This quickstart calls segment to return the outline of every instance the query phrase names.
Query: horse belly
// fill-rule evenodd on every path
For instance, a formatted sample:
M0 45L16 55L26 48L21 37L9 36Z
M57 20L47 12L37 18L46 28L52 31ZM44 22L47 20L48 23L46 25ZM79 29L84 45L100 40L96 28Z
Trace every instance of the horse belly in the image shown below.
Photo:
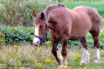
M79 33L79 32L75 34L71 34L70 38L68 39L73 40L77 40L83 38L87 33L88 32L84 33Z
M83 27L85 28L81 27L83 28L75 28L75 29L71 31L70 40L77 40L84 37L89 31L91 28L89 27Z
M84 37L90 30L92 26L91 23L90 19L84 19L82 22L80 19L74 23L72 23L71 34L69 39L72 40L77 40Z

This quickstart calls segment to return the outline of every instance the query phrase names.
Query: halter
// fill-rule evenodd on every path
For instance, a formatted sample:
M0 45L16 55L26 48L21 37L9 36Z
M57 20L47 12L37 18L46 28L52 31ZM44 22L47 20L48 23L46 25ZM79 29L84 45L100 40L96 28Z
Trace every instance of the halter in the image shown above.
M42 37L35 35L33 36L40 39L40 44L41 44L49 39L47 37L48 31L48 27L46 23L45 22L46 26L46 30L43 36Z

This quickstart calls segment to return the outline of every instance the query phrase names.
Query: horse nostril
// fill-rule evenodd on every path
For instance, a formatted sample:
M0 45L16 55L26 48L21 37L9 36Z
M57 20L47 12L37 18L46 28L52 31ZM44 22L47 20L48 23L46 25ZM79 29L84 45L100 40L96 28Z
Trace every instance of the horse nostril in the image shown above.
M39 42L40 41L37 41L37 45Z

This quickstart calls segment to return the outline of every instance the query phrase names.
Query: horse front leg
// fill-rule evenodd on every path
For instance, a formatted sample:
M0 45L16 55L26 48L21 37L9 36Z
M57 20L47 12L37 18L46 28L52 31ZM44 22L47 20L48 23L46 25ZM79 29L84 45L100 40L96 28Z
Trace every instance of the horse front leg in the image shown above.
M62 42L62 52L61 50L62 58L64 59L61 59L61 63L60 67L65 67L63 66L67 67L67 47L68 39L64 39Z
M52 35L52 53L54 56L56 60L60 65L61 63L61 61L59 60L61 60L57 52L57 48L59 41L56 37Z

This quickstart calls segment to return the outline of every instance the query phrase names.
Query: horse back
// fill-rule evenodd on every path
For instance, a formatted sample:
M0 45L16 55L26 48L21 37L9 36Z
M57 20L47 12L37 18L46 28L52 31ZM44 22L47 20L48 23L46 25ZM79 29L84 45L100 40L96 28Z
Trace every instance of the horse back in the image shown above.
M79 7L75 7L77 8L73 9L71 13L72 13L72 20L73 18L72 26L71 35L70 39L74 37L76 39L83 37L89 32L92 31L97 31L98 30L99 31L101 20L101 19L96 9L94 8L87 7L81 6Z
M101 22L101 18L99 14L98 15L98 11L94 8L82 6L80 6L75 8L72 10L79 11L83 11L87 13L91 20L92 25L92 29L91 30L97 26L100 28Z

